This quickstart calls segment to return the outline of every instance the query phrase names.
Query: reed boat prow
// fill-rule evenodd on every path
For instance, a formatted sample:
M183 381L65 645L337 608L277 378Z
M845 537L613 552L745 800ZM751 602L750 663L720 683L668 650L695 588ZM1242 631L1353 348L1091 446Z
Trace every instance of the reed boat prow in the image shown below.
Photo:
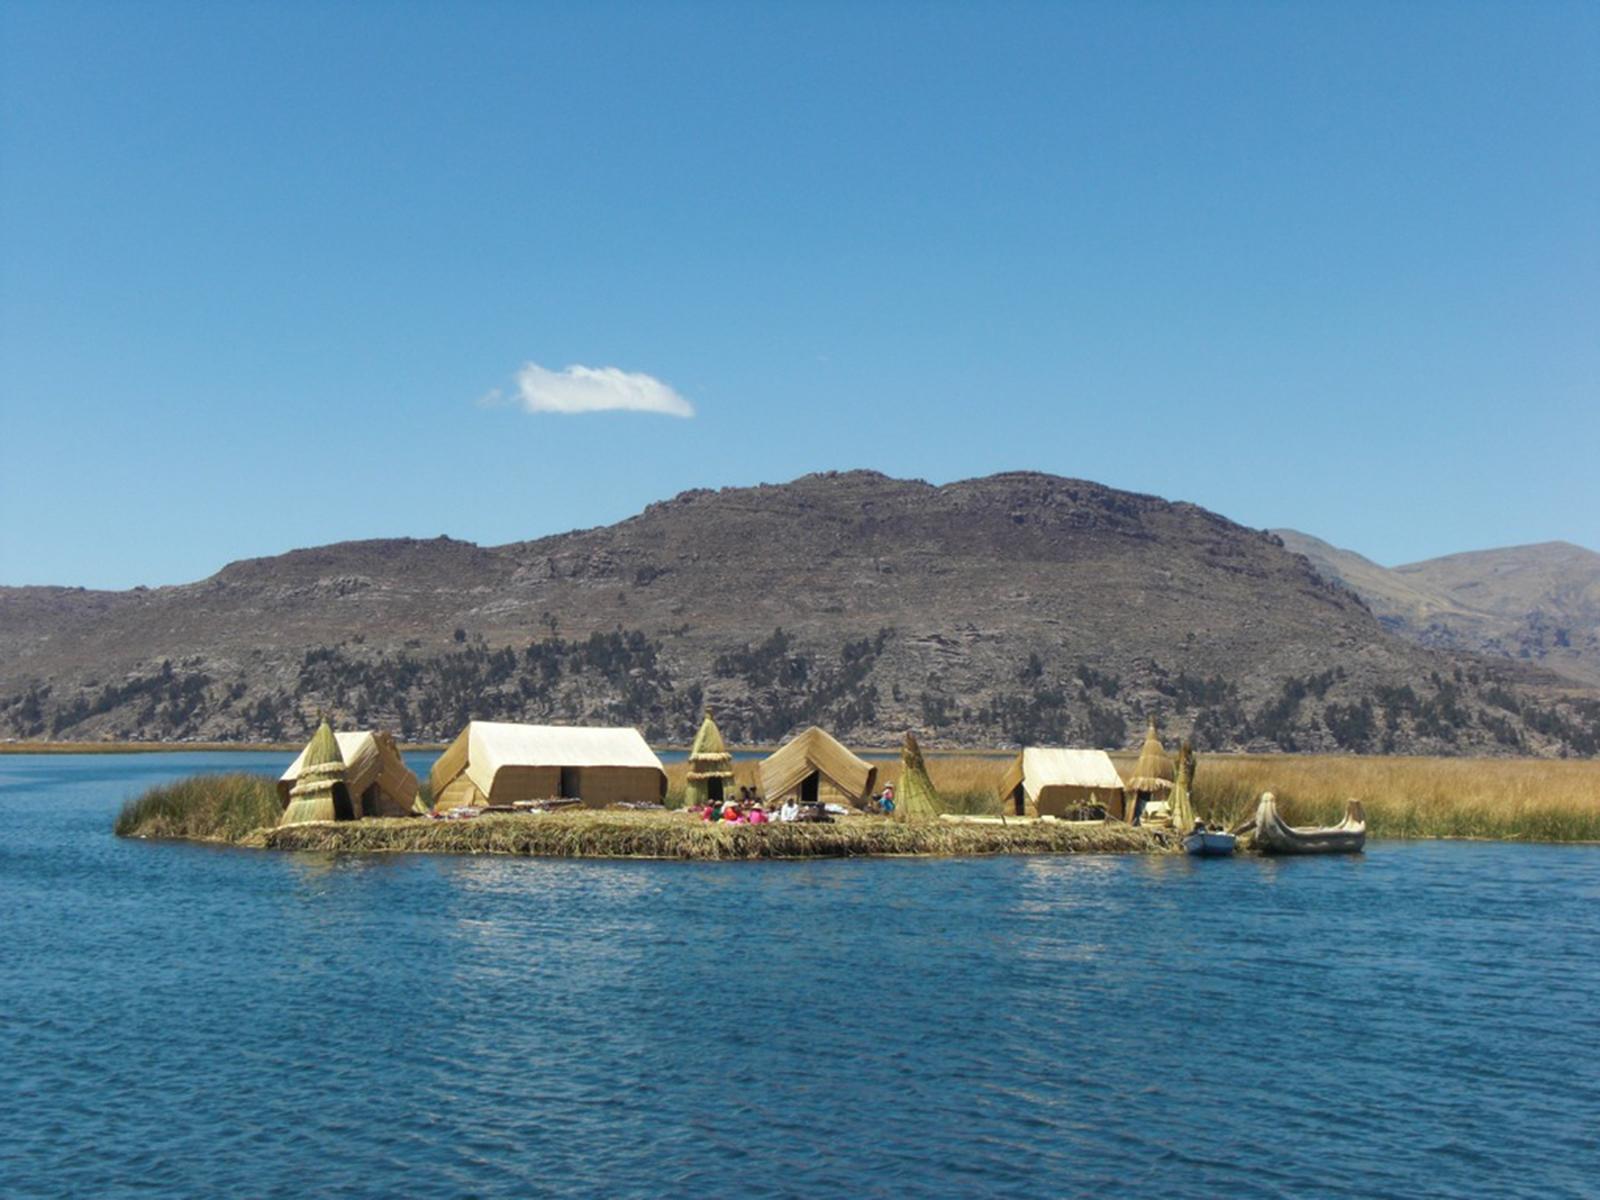
M1344 816L1338 825L1323 827L1294 827L1287 824L1277 812L1275 796L1268 791L1261 796L1254 818L1236 831L1250 832L1254 849L1266 854L1304 854L1353 853L1363 850L1366 833L1366 818L1363 803L1356 799L1348 799Z

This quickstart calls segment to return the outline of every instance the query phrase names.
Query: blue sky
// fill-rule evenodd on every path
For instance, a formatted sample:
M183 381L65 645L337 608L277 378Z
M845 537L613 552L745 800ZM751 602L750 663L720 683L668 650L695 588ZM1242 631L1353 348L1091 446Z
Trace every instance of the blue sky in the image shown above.
M787 4L7 4L0 22L0 582L126 586L198 579L230 560L353 537L447 534L491 544L616 520L683 488L781 481L812 470L864 467L941 482L1010 469L1039 469L1193 501L1253 526L1293 525L1391 564L1469 548L1562 538L1600 548L1600 13L1595 4ZM528 412L528 405L604 402L607 392L679 411Z

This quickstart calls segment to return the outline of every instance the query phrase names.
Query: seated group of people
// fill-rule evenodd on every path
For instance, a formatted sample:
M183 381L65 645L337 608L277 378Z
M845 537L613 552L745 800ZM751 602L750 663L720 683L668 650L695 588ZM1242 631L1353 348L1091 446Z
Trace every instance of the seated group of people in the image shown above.
M821 803L802 803L792 796L787 798L777 811L769 814L767 807L752 787L741 787L737 799L710 801L698 810L702 820L735 824L764 824L772 822L825 822L833 820Z

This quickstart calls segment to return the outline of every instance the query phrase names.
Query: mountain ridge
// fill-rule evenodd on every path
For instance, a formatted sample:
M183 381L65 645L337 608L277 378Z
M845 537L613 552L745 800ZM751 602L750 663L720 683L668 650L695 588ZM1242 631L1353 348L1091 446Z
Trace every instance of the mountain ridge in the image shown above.
M1320 573L1357 591L1390 630L1422 645L1462 650L1539 665L1584 686L1600 686L1600 554L1572 542L1554 541L1459 553L1389 568L1297 530L1274 530L1288 548L1305 555Z
M193 583L121 592L0 588L0 737L253 739L296 735L320 711L422 740L449 737L469 717L635 723L657 739L685 739L708 701L734 740L774 740L814 720L860 740L885 741L909 726L948 746L1060 741L1122 745L1150 711L1210 748L1415 750L1486 753L1581 753L1600 732L1600 700L1530 666L1414 644L1388 632L1358 591L1330 579L1271 532L1249 529L1196 505L1035 472L1012 472L940 485L854 470L744 488L689 489L614 524L487 547L448 538L365 539L236 561Z

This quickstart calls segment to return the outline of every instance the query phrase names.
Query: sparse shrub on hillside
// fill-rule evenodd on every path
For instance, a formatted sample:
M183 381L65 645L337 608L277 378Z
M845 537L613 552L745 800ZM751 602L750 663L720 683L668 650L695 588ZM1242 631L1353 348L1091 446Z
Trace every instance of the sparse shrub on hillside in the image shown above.
M910 723L940 733L947 743L1121 746L1149 708L1165 713L1203 749L1345 750L1350 752L1539 753L1590 755L1600 752L1600 701L1577 697L1538 698L1490 674L1456 669L1400 683L1356 683L1340 667L1284 677L1270 684L1188 672L1141 658L1125 679L1081 662L1063 677L1040 650L994 668L994 683L958 691L941 672L917 676L915 685L885 669L893 630L849 640L832 653L804 645L785 629L717 656L710 677L682 679L683 663L664 655L664 637L618 628L566 639L550 634L521 645L491 646L478 634L436 650L375 648L357 640L305 650L291 668L259 676L250 668L195 659L168 660L114 679L89 680L74 690L36 681L0 700L0 736L19 738L295 740L319 710L348 727L382 727L412 741L447 741L470 719L635 725L656 743L684 742L691 736L709 692L730 737L745 744L774 742L806 724L821 724L847 739L886 741Z

